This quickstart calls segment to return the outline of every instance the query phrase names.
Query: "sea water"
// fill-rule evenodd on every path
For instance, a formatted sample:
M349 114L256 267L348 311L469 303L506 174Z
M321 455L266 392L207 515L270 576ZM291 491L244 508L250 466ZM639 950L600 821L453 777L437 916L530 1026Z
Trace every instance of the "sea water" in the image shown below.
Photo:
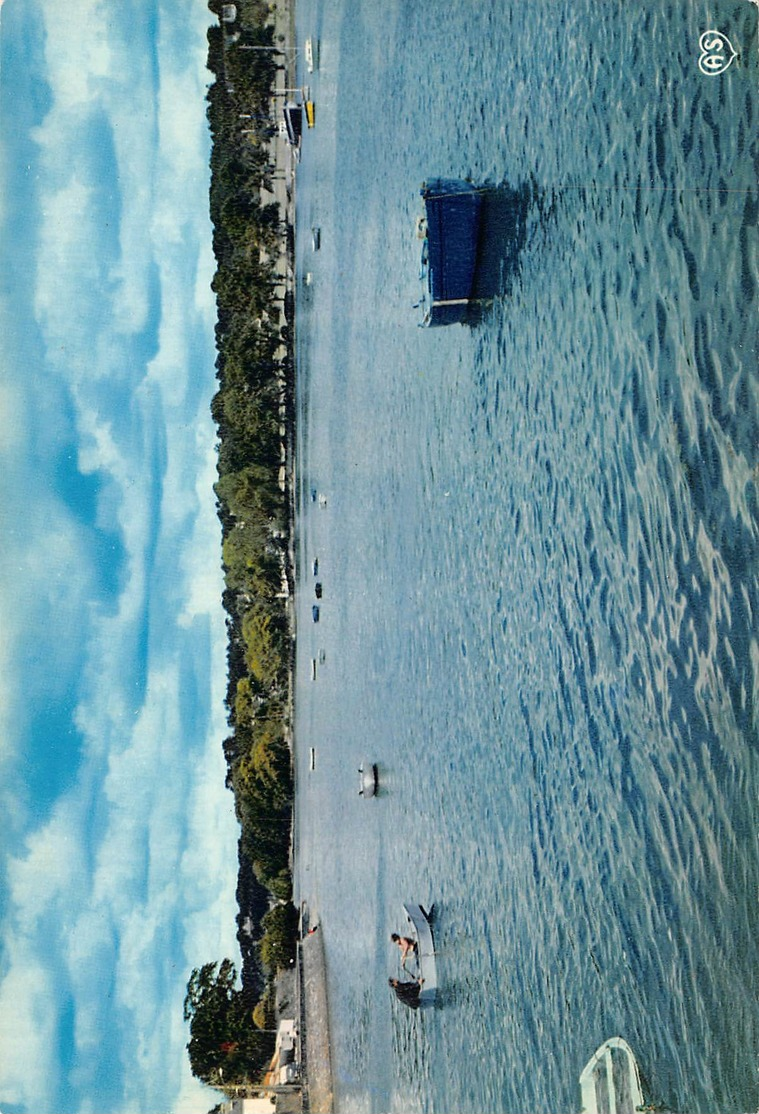
M757 917L757 744L759 683L759 410L757 368L757 6L748 2L600 4L597 0L298 0L298 38L319 40L319 69L301 73L316 104L316 127L305 134L298 176L298 456L297 901L307 901L326 941L336 1105L339 1111L537 1112L579 1110L579 1071L604 1038L621 1034L635 1050L653 1100L680 1111L754 1111L759 1107ZM500 292L475 326L418 329L420 184L437 175L513 187L530 200L516 270L504 228ZM398 970L389 932L403 930L402 901L434 903L439 986L437 1007L414 1014L395 1001L386 980ZM706 30L722 31L739 56L723 74L701 72L699 39ZM373 801L358 797L360 761L379 764L381 790Z

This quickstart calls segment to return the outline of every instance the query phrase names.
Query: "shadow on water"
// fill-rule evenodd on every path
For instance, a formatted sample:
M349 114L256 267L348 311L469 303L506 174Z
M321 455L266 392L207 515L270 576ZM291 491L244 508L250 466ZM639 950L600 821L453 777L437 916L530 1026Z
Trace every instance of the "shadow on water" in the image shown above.
M449 982L442 987L438 987L433 1007L435 1012L452 1010L457 1011L461 1010L462 1006L468 1004L475 1004L483 999L483 987L479 984L473 984L465 979L457 979Z
M474 282L474 294L476 298L486 300L509 294L520 268L520 255L526 243L529 212L536 202L536 193L532 183L526 183L516 189L505 184L484 190L478 246L477 267Z

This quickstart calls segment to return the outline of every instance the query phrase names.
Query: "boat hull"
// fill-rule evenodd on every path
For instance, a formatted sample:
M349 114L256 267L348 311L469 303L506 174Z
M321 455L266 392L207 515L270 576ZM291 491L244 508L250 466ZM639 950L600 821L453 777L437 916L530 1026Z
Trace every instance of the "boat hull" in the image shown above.
M363 763L359 768L359 795L365 798L371 798L376 796L378 789L378 768L376 764L370 763Z
M286 129L287 140L291 146L296 147L300 145L302 134L302 105L292 102L288 102L284 107L284 118Z
M309 73L313 73L318 67L318 55L319 45L318 41L311 38L306 38L304 46L304 50L306 66Z
M580 1076L581 1097L583 1114L632 1114L643 1106L644 1102L638 1066L630 1046L620 1037L614 1037L606 1041L598 1048Z
M429 326L447 325L468 320L473 302L483 201L483 193L471 184L463 181L438 179L425 184L421 192L425 204L426 224L426 240L423 261L423 272L426 276L427 289L423 324Z
M410 926L412 937L417 945L417 958L419 966L419 973L423 981L421 988L419 1002L421 1007L433 1005L436 997L437 987L437 978L436 961L432 931L429 916L420 905L411 903L404 903L403 908L407 921Z

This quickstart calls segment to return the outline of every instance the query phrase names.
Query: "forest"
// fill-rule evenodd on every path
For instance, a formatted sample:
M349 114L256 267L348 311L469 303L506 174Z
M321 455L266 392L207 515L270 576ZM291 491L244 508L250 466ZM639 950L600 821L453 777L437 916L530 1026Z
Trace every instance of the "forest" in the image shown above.
M260 0L239 0L233 8L211 0L208 7L220 20L208 31L208 68L214 77L207 94L211 147L210 209L216 270L212 284L217 304L216 344L218 388L210 405L218 430L218 478L215 489L222 534L228 652L227 714L230 734L222 743L239 823L238 937L242 954L241 989L236 986L237 973L230 959L208 963L192 971L185 1001L185 1020L190 1022L189 1057L194 1075L212 1085L244 1084L261 1076L273 1052L273 994L276 972L294 958L298 917L293 905L290 862L293 797L290 712L294 637L290 601L294 585L290 556L292 495L286 454L292 451L294 396L292 307L278 300L281 259L293 242L277 203L261 199L272 188L274 123L271 106L277 72L286 55L275 41L271 7Z

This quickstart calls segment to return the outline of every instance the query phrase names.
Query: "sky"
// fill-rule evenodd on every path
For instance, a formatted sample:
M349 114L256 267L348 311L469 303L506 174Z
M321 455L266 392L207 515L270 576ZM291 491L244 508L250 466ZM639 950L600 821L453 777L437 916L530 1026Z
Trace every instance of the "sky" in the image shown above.
M215 387L213 264L209 221L206 32L211 16L202 0L3 0L0 21L0 808L0 1107L4 1114L206 1112L219 1098L190 1077L181 1004L191 968L227 956L240 963L235 934L238 829L232 795L224 786L226 636L221 602L220 531L213 498L217 444L209 407Z

